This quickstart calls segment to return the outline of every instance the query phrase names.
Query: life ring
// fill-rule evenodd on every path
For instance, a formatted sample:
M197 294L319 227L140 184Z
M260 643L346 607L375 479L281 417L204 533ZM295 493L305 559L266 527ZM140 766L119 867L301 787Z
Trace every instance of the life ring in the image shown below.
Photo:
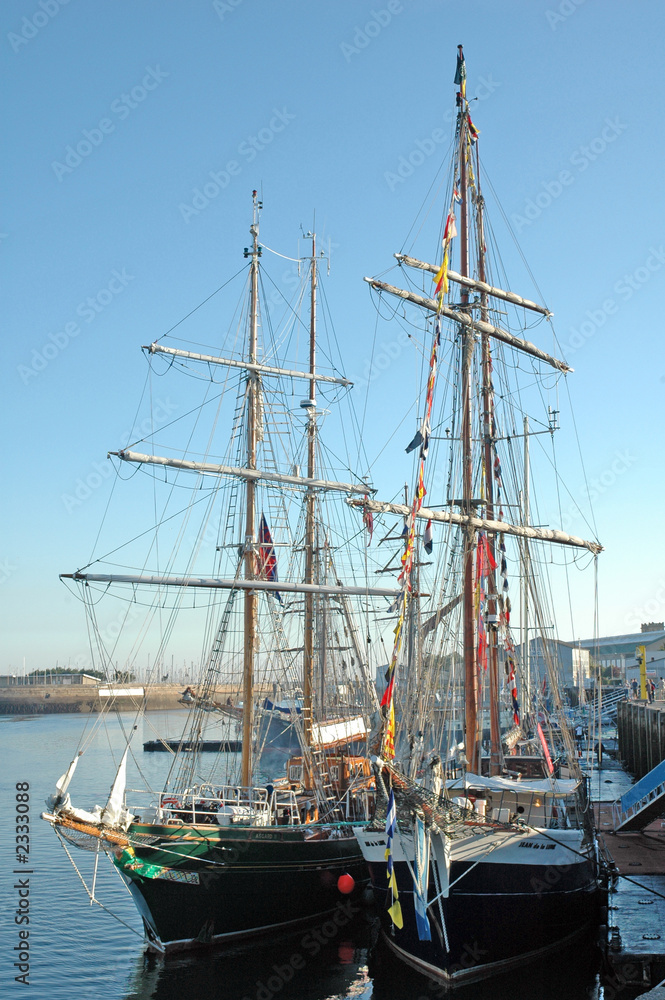
M162 798L161 803L162 807L176 808L180 808L180 802L178 798L172 796Z

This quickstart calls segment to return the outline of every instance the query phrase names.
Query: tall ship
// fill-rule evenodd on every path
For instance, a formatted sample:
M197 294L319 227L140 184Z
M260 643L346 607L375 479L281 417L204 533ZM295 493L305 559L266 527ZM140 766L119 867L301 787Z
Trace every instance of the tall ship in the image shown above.
M556 613L547 569L556 560L565 567L595 564L601 545L547 525L558 514L555 432L559 429L557 393L572 369L558 356L548 308L513 292L501 273L503 257L493 242L483 194L479 134L466 93L466 66L461 45L458 50L452 160L440 182L444 207L430 262L406 252L395 254L400 283L367 278L383 317L390 311L407 326L422 360L415 436L402 442L413 459L413 484L403 504L351 497L348 502L401 538L397 578L401 596L394 602L394 642L382 700L382 727L372 748L379 803L374 820L357 833L381 913L385 943L408 965L448 988L487 978L572 944L597 924L604 874L586 783L566 721L552 629ZM555 473L555 488L536 500L536 471L549 462ZM531 463L535 443L545 441L546 460ZM539 662L529 658L533 637L543 637Z
M369 497L371 485L352 471L354 412L343 414L346 452L325 446L320 426L350 402L350 385L337 354L329 310L319 308L321 253L311 232L305 257L289 258L289 284L296 286L292 303L275 284L265 302L264 248L259 239L261 201L254 190L249 244L237 277L243 287L213 350L208 319L196 308L183 324L144 349L149 365L147 392L155 379L177 378L191 385L194 402L150 437L165 443L152 453L143 439L112 453L120 482L127 478L148 504L148 522L138 520L134 505L127 546L108 545L105 554L63 578L85 605L94 661L110 679L131 672L150 652L153 678L168 676L171 643L178 629L201 654L199 669L193 668L181 697L186 719L181 740L157 736L172 755L163 787L127 790L129 764L141 773L137 725L122 719L127 738L109 796L93 807L76 801L76 757L57 783L43 816L69 849L76 846L110 860L128 886L142 918L150 949L165 951L216 945L292 928L332 911L369 878L353 828L373 814L375 780L366 755L368 729L379 708L369 651L375 616L397 598L398 588L368 577L364 531L345 499ZM100 616L100 601L116 598L128 645L109 644ZM120 648L125 649L124 672L115 669ZM322 310L328 335L324 340L318 327Z

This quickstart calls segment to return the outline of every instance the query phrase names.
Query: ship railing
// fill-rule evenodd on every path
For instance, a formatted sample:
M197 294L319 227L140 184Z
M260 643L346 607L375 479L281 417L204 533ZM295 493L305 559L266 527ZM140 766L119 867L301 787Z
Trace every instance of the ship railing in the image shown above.
M159 796L157 805L155 805L155 794L153 790L147 789L126 788L124 805L138 822L158 822L162 817L164 811L169 807L165 804L162 808L162 795ZM163 798L168 798L170 793L164 793ZM131 796L131 804L127 799Z
M473 789L468 789L466 796L455 796L451 801L462 810L464 819L482 823L523 823L529 826L552 828L569 828L578 826L578 817L576 813L576 801L574 796L556 797L536 792L524 793L517 788L499 792L495 790L485 798L473 795Z
M346 791L344 798L344 816L346 820L364 822L368 821L373 817L376 797L375 789L366 785L366 780L363 776L360 781L351 783Z
M270 797L266 787L226 785L221 786L201 785L197 791L208 793L211 801L217 802L216 812L220 823L230 825L235 822L248 823L258 826L266 826L272 823L272 813Z
M270 799L270 805L272 817L277 825L293 824L300 825L301 819L306 822L314 819L315 802L313 798L303 804L299 803L295 792L291 789L273 789ZM301 807L303 814L301 818Z
M159 808L193 824L214 821L224 825L239 823L261 826L270 825L273 817L270 797L266 788L247 786L218 786L203 784L176 794L168 791L160 794L159 801Z

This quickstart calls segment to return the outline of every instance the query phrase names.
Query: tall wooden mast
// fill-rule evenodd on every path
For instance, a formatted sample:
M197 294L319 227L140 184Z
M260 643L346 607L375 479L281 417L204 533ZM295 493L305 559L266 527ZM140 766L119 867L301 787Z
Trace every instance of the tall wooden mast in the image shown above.
M501 773L502 762L499 705L499 672L498 668L496 571L490 566L488 570L488 586L487 619L490 734L490 775L497 775ZM493 392L491 347L489 334L481 332L482 362L483 440L485 475L485 497L486 501L485 516L488 520L494 520L493 439L495 431L493 420ZM478 189L477 206L478 276L481 282L486 282L484 224L483 215L484 202L480 193L479 176L479 161L476 157L476 173ZM484 290L481 294L481 320L488 323L488 295ZM487 538L492 559L496 562L496 536L488 533Z
M474 606L474 559L476 536L475 529L468 525L465 532L463 603L463 633L465 692L465 746L468 769L476 774L479 769L478 748L478 704ZM473 465L471 375L475 341L475 331L471 325L464 325L461 331L462 377L461 405L462 409L462 510L467 515L472 514ZM460 273L463 278L469 276L469 242L468 219L469 209L467 155L469 140L464 79L459 94L458 132L459 144L461 212L460 229ZM469 288L463 284L461 294L461 310L465 310L469 302ZM459 58L463 59L462 46L458 46Z
M241 773L243 786L249 786L252 782L253 692L254 663L256 652L256 612L257 594L256 590L246 589L244 598L243 712ZM261 253L258 242L260 205L256 191L253 191L253 220L250 232L252 239L250 274L250 304L248 358L250 364L257 364L258 320L258 259ZM256 482L249 478L246 483L246 510L244 551L246 580L253 580L256 575ZM247 440L246 465L249 470L256 470L257 450L258 374L250 369L247 376Z
M531 704L530 693L530 686L531 682L530 671L529 618L530 613L529 600L529 590L531 570L530 565L530 554L528 541L525 537L522 544L522 600L521 623L522 640L521 645L521 658L522 668L527 697L523 701L523 714L528 726L528 716ZM530 471L529 418L525 415L523 419L524 441L524 471L522 513L522 519L525 526L529 527L530 515Z
M317 432L316 397L316 302L317 277L316 237L312 234L311 280L310 335L310 359L311 389L309 398L306 403L306 410L308 415L307 434L307 476L311 479L315 479L316 463L316 436ZM314 639L314 593L305 593L303 679L303 733L306 747L312 746ZM310 485L305 498L305 583L314 584L315 520L315 493Z

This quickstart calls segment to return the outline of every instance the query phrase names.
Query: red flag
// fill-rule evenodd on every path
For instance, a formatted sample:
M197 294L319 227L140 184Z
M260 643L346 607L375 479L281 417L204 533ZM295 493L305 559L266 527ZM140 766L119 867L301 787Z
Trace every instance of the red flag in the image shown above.
M423 541L424 548L427 553L431 555L433 547L432 528L432 521L430 518L427 522L424 534Z
M517 694L517 688L515 676L514 662L510 659L508 660L509 670L509 689L511 697L513 710L513 718L516 725L520 725L519 704Z
M363 522L367 530L369 535L367 545L370 546L373 532L373 515L371 511L368 507L364 507ZM368 497L365 495L365 499L367 502Z
M268 581L277 582L278 578L276 556L270 532L264 515L262 514L260 519L259 538L259 557L258 576ZM281 595L275 590L275 597L281 602Z
M478 138L479 131L474 125L469 114L467 112L467 120L469 128L469 132L470 136L472 142L476 142Z
M540 723L537 723L537 731L543 750L550 774L552 774L554 770L553 764L551 758L545 736Z

